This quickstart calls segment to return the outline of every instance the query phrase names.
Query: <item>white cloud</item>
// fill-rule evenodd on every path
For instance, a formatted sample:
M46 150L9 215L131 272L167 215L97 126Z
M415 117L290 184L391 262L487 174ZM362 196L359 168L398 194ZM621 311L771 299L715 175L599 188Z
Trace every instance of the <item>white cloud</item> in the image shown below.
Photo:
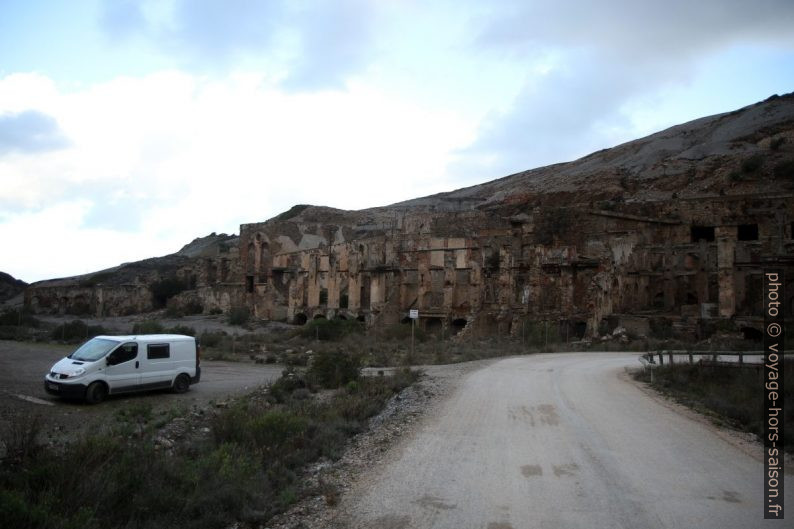
M151 257L158 251L174 251L194 237L213 231L236 232L240 223L264 220L299 202L354 209L386 204L447 188L445 169L451 153L472 140L476 124L451 113L430 110L383 94L364 84L351 84L346 92L286 93L265 83L262 75L238 74L219 81L181 73L165 72L138 78L119 78L78 91L56 91L48 79L34 75L24 79L29 94L39 94L21 102L3 98L0 105L45 108L57 120L71 144L65 150L36 156L7 156L0 158L0 199L8 212L0 221L6 236L26 225L26 241L50 240L54 235L50 220L64 215L57 227L59 241L70 241L78 247L101 242L103 252L65 251L63 260L51 261L51 246L26 243L16 265L4 258L6 271L27 280L85 270L98 255L114 255L124 246L124 259ZM21 78L12 76L0 80L0 94L16 91ZM22 263L41 263L41 270L31 272ZM102 267L119 262L102 260ZM138 244L133 251L125 245Z

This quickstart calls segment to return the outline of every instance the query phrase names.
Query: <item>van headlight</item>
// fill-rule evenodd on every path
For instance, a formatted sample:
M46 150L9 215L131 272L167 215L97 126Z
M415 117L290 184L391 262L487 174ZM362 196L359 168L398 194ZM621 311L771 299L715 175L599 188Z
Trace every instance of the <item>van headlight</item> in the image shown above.
M68 374L67 377L70 378L74 378L82 376L85 372L85 368L79 368L74 371Z

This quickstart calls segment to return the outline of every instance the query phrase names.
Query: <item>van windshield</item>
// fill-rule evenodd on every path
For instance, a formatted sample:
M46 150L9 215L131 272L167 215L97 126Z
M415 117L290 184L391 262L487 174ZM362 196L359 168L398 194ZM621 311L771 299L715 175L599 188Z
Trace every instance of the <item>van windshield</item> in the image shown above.
M98 360L104 356L120 342L99 338L93 338L84 344L69 357L74 360L92 362Z

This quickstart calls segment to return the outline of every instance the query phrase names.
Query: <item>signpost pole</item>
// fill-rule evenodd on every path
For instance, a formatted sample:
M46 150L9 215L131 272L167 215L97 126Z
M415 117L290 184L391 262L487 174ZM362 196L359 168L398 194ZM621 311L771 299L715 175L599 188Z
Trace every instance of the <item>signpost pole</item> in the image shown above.
M415 339L414 337L415 333L415 322L419 317L419 313L418 309L409 309L409 317L411 321L411 356L413 359L415 344Z
M414 355L414 337L415 319L411 317L411 326L412 330L411 335L411 356L413 359Z

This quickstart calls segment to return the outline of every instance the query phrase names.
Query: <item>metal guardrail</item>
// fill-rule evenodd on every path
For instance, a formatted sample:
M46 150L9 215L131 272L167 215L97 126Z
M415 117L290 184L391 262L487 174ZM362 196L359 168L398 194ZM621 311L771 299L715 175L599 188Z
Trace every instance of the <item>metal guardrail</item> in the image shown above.
M695 364L695 357L698 357L698 363L705 365L729 365L733 367L757 367L763 365L763 360L766 354L764 351L700 351L678 350L663 350L654 352L648 352L641 356L640 362L647 367L665 366L665 356L669 365L677 363L673 358L687 356L689 364ZM794 350L784 350L782 355L794 357Z

